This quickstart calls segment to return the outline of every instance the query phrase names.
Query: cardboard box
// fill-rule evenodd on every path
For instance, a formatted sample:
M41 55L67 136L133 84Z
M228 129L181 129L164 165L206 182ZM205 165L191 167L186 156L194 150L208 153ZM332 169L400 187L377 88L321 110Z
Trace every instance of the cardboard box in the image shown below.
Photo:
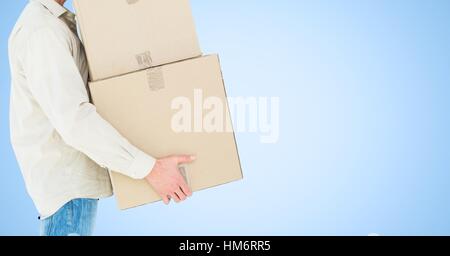
M74 5L77 15L77 19L87 55L89 65L91 81L95 81L177 61L200 56L202 55L199 45L190 6L189 0L75 0Z
M192 164L187 166L186 173L188 182L192 190L196 191L242 179L242 173L228 106L218 55L211 55L170 64L106 80L90 83L91 93L98 112L134 145L150 155L158 158L176 154L192 154L197 156L197 160ZM118 173L113 171L112 176L113 186L120 210L154 202L161 199L145 181L134 180ZM214 123L210 118L213 109L217 115ZM180 120L186 121L183 130L179 130ZM180 113L188 114L179 120ZM187 111L183 112L181 106L185 106ZM192 116L189 124L187 116ZM204 125L198 125L201 120Z

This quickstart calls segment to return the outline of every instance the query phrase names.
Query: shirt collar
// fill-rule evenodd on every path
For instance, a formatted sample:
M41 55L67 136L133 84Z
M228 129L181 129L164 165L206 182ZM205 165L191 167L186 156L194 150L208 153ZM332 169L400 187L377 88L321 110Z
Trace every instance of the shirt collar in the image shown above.
M55 16L59 18L61 16L67 12L68 12L68 10L53 0L34 0L40 3L45 7Z

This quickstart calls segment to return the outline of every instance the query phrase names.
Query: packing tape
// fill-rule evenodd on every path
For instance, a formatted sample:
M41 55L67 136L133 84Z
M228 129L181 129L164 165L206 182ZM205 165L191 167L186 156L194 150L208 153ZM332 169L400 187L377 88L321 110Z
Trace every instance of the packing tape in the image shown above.
M139 0L127 0L126 2L130 5L137 3Z
M157 91L165 88L165 81L162 67L155 67L157 68L152 68L147 70L146 73L148 84L151 91Z
M148 51L135 55L136 60L138 64L141 69L144 69L152 67L152 62L153 62L152 58L151 53L150 51Z

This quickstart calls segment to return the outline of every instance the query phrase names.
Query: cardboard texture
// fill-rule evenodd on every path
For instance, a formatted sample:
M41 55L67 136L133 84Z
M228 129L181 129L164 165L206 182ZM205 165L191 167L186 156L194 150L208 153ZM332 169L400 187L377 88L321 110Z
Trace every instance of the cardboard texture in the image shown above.
M232 127L218 55L211 55L179 62L97 82L90 83L90 88L94 103L100 115L108 121L133 144L145 152L157 158L175 154L192 154L197 156L197 160L192 164L185 167L187 179L192 190L196 191L242 179L242 173L235 138L233 132L199 132L177 133L172 129L172 118L180 110L172 109L173 100L178 97L185 97L191 101L192 115L195 108L201 107L193 103L202 104L201 102L194 102L195 92L201 89L203 101L213 96L219 98L223 104L224 126ZM120 209L126 209L157 201L161 199L145 181L135 180L112 171L112 180L114 190ZM194 116L192 116L192 127L194 123Z
M189 0L75 0L74 5L82 38L88 58L91 81L95 81L182 60L202 55L199 45L190 6Z

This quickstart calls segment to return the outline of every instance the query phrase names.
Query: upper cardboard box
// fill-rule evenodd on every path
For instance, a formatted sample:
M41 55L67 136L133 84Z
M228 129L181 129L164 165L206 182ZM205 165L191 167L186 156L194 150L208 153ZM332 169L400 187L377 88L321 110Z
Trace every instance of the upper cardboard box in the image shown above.
M74 0L74 6L76 11L82 39L84 43L89 65L90 76L91 82L121 75L148 68L199 56L202 54L199 45L190 6L189 0Z

